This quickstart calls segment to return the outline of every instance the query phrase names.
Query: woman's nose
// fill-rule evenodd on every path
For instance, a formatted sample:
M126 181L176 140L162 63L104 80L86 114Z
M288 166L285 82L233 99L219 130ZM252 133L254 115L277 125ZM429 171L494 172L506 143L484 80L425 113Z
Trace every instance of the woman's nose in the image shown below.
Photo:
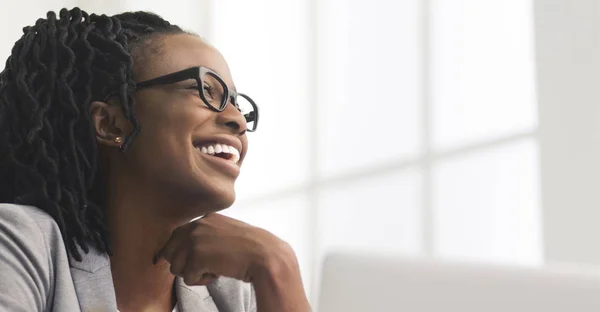
M217 113L217 123L228 128L235 134L242 134L246 132L247 128L247 123L245 118L237 108L230 99L225 109L221 112Z

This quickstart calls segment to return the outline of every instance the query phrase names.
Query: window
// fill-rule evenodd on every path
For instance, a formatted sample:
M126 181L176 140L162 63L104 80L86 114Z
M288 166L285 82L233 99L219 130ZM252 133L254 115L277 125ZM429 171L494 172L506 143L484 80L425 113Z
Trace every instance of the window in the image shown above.
M321 258L329 250L346 249L473 261L485 261L532 265L541 261L536 103L535 98L531 2L527 1L434 0L376 1L262 1L216 1L211 4L212 12L210 39L229 59L238 88L252 91L262 108L261 130L250 137L250 153L238 185L240 196L238 203L225 213L270 229L292 243L301 261L305 282L315 295Z

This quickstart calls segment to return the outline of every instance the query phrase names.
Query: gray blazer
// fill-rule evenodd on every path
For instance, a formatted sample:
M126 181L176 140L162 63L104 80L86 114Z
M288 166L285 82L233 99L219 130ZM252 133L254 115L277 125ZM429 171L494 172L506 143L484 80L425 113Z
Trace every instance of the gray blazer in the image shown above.
M48 214L34 207L9 204L0 204L0 311L20 312L45 311L67 312L76 311L102 312L106 311L115 312L117 308L109 260L108 256L95 250L83 255L83 262L72 261L70 268L66 249L57 224ZM256 312L256 305L253 289L250 284L227 278L220 278L210 286L187 286L181 278L176 278L176 286L177 308L182 312Z

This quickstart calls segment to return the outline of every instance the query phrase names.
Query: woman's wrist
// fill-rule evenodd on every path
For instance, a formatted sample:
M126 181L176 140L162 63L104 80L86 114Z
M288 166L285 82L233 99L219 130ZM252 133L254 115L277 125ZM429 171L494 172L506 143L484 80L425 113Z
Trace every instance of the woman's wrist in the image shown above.
M291 247L284 243L284 245L276 251L272 250L267 253L256 269L255 273L252 278L252 282L256 295L258 312L269 312L273 311L290 312L303 312L310 311L310 307L303 286L297 259Z

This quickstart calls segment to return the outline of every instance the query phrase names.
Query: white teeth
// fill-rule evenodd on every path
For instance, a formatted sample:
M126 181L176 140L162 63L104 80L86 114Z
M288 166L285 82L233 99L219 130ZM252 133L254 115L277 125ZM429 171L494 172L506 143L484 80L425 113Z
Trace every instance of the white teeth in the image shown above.
M232 147L230 147L230 151L232 155L232 161L237 164L238 163L240 159L240 155L238 150Z
M213 155L220 153L226 153L231 155L232 156L228 159L231 161L237 164L239 162L240 158L240 153L235 147L227 145L221 144L211 144L213 145L208 145L200 147L196 147L199 151L206 154Z

